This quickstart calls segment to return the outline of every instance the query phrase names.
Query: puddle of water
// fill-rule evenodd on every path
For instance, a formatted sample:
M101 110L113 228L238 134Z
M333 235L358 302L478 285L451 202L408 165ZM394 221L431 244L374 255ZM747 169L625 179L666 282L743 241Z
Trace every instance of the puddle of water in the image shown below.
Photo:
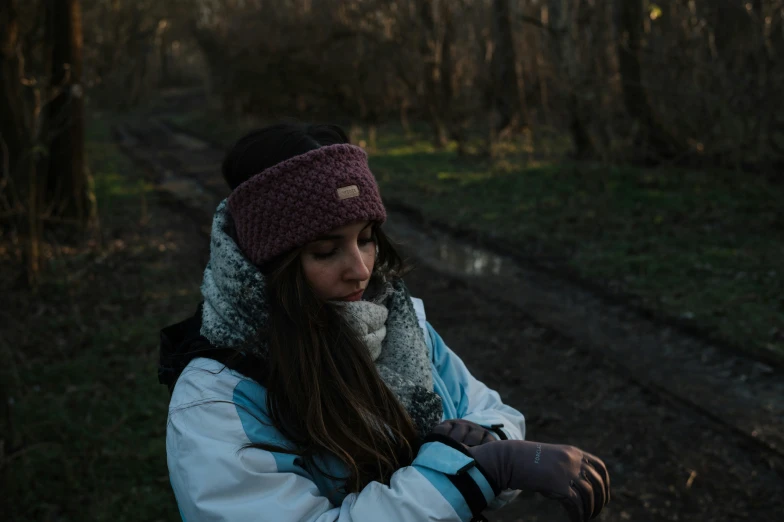
M462 243L429 229L421 228L404 215L388 211L388 220L384 223L384 228L396 242L400 243L400 249L410 255L430 264L435 264L439 269L462 275L476 276L489 275L501 275L503 271L513 268L510 260L468 244Z
M449 264L455 270L461 270L463 274L474 275L492 274L497 275L501 274L503 264L503 259L496 255L491 254L466 245L456 245L444 242L438 246L438 258L439 262Z
M591 323L591 317L585 313L586 307L574 307L573 297L560 290L558 282L550 279L507 256L497 254L473 244L457 239L432 227L422 226L406 215L388 210L388 218L383 228L398 245L402 256L413 258L418 264L425 265L438 272L470 282L482 294L500 298L527 311L535 310L538 318L546 314L551 319L550 326L563 331L570 331L567 327L571 321L577 320L584 324ZM563 313L565 307L570 309L568 313Z

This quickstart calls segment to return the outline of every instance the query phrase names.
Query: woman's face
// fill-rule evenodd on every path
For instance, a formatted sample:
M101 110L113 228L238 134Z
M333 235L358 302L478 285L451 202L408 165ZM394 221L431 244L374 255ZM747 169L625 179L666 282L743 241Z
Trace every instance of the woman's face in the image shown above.
M371 235L373 222L364 220L351 223L342 227L336 228L305 245L301 254L301 261L306 278L319 297L325 300L340 300L353 293L366 288L373 270L376 256L376 244Z

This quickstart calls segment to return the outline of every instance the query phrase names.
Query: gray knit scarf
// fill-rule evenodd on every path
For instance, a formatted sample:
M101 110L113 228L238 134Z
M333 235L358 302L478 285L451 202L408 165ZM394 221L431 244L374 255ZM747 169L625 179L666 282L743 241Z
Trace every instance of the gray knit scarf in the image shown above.
M423 332L418 323L408 289L402 280L388 281L384 278L373 277L360 302L330 301L365 342L381 377L408 412L422 437L441 421L442 413L441 398L434 392L428 352ZM209 261L205 270L201 289L204 300L201 334L216 347L231 348L255 355L263 360L268 356L268 341L262 334L269 318L265 277L241 252L234 239L234 226L225 200L218 205L213 219Z

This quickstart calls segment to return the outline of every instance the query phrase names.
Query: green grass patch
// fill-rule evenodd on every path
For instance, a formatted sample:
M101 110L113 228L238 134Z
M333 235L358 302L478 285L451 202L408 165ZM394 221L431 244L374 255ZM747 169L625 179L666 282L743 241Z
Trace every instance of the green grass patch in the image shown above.
M112 115L92 115L88 121L86 150L95 186L102 231L100 241L62 251L52 258L38 296L22 290L5 289L4 296L20 321L3 328L6 343L0 343L8 362L0 370L9 403L9 422L3 422L4 459L0 472L3 493L0 507L8 520L113 521L174 521L180 519L169 483L165 449L165 429L169 394L157 381L158 329L193 312L199 299L200 272L182 267L186 248L171 223L171 216L158 202L154 188L142 180L132 163L117 149L109 133Z
M638 297L644 306L666 314L691 320L740 346L784 355L784 272L784 236L783 187L751 175L715 170L650 169L569 163L532 164L530 157L513 151L494 163L475 158L460 158L450 150L436 151L422 138L401 145L399 136L384 138L370 162L384 195L417 206L427 215L453 224L493 233L530 254L555 258L585 277Z

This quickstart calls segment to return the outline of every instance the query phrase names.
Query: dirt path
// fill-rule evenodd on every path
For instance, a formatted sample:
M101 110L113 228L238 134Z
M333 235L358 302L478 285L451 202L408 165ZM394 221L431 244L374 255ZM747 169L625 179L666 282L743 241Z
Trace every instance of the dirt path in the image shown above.
M387 231L405 242L401 250L420 267L406 278L412 293L424 300L429 321L478 378L500 391L505 401L527 414L529 439L574 444L603 458L611 471L613 498L601 520L689 520L693 521L782 520L784 511L784 379L779 371L743 357L733 356L673 331L664 330L622 308L612 306L578 288L448 236L443 229L424 225L390 208ZM219 175L222 152L197 139L176 133L157 120L141 128L121 128L117 134L124 147L172 195L170 203L206 229L218 201L228 193ZM565 513L551 501L528 496L489 518L502 521L566 520Z

